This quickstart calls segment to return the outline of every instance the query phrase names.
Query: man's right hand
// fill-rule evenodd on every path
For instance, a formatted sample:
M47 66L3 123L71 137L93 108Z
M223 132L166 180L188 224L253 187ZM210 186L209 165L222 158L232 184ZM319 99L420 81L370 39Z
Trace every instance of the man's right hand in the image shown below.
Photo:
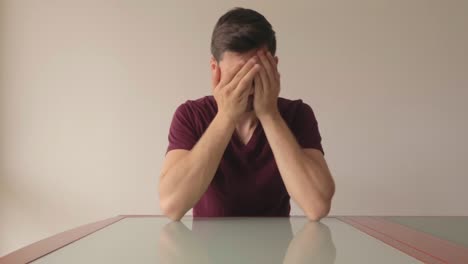
M238 118L246 111L248 103L248 98L254 77L256 76L260 69L260 65L257 63L259 59L255 56L245 62L243 61L229 69L221 76L221 72L218 64L216 64L215 73L212 78L213 94L217 103L218 109L218 113L229 119L233 122L237 122Z

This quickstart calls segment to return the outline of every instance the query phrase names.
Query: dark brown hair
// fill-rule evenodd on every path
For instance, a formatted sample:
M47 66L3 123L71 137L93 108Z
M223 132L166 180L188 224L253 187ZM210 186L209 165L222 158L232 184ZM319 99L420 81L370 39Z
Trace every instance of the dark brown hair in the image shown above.
M212 54L218 62L222 59L222 56L225 51L230 51L242 53L266 45L271 53L274 55L276 51L276 41L275 32L270 24L263 15L253 10L238 7L230 10L219 18L214 28L211 41L211 52Z

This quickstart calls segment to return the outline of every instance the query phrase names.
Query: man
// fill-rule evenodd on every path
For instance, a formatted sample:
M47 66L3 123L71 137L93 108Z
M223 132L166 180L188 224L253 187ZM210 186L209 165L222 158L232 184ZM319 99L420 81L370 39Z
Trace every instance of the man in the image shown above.
M299 205L310 220L317 221L328 214L334 192L334 182L324 158L318 126L312 109L300 100L293 101L278 97L280 90L280 76L277 70L278 58L274 55L276 50L276 37L271 25L260 13L249 9L235 8L222 16L215 25L211 43L211 64L213 96L209 96L180 105L174 115L169 134L169 143L159 182L160 206L165 215L174 220L178 220L192 207L194 216L290 216L290 197Z

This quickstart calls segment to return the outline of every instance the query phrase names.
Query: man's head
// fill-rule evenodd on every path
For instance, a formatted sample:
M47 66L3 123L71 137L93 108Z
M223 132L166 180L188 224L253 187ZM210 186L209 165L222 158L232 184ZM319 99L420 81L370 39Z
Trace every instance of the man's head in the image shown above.
M256 55L257 50L262 49L270 51L277 63L278 59L275 55L276 49L276 41L275 32L270 24L262 14L250 9L238 8L234 8L220 17L214 28L211 41L211 69L213 77L218 66L222 75L223 71L236 65L242 60L246 61ZM253 85L251 91L253 94Z
M241 8L234 8L220 17L214 28L211 43L211 52L215 60L219 63L223 58L224 52L228 51L238 53L245 53L261 47L266 47L274 56L276 51L276 42L275 31L273 30L271 25L264 16L254 10Z

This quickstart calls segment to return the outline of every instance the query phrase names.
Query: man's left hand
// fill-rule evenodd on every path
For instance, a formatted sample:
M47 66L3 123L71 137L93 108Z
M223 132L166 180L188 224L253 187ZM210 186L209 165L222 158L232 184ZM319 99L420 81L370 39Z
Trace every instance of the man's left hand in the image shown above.
M277 63L275 59L270 52L262 49L258 51L258 55L259 61L261 65L261 69L254 79L255 83L254 105L254 109L256 114L260 121L265 117L272 116L278 114L277 100L279 95L280 89L280 77L279 73L277 69Z

